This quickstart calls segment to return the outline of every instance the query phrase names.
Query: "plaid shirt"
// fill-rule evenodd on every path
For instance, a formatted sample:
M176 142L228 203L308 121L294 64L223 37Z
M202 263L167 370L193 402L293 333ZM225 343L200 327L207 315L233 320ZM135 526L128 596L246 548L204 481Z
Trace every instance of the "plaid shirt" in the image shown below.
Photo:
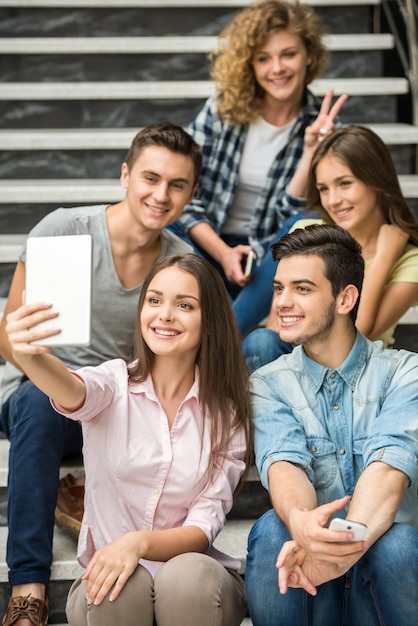
M208 99L194 121L188 126L188 131L202 148L203 154L202 170L197 191L192 203L188 204L178 222L186 235L193 226L203 221L208 222L217 234L221 232L237 188L239 175L239 169L249 124L241 125L222 121L218 114L216 99L213 97ZM310 91L306 90L304 104L293 127L286 145L276 156L270 168L263 187L257 201L250 225L249 243L263 256L264 250L260 250L260 244L266 243L279 229L287 217L304 208L305 199L292 196L287 192L287 188L296 170L303 151L305 128L314 122L319 113L320 104Z

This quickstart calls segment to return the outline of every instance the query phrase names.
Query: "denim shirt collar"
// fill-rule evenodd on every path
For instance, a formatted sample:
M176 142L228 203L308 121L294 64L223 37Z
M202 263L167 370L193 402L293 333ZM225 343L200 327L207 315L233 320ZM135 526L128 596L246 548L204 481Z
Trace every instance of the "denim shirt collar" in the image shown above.
M347 385L354 389L358 377L363 367L367 353L367 341L363 335L356 331L356 339L352 348L344 362L337 368L333 370L322 365L308 357L301 346L302 363L315 394L319 392L328 373L333 371L338 373Z

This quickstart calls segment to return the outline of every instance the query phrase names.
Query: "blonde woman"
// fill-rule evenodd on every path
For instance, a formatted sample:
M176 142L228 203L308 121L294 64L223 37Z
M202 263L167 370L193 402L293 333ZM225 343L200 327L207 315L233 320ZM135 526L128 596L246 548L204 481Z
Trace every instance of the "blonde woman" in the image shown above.
M341 96L332 107L332 90L327 94L321 106L307 86L325 71L329 56L323 42L323 27L314 10L305 3L277 0L265 0L251 5L238 14L219 36L219 48L212 54L212 77L216 87L216 95L208 100L188 130L203 150L203 167L196 195L176 224L204 256L217 266L224 278L232 298L240 297L234 302L234 312L242 334L249 332L268 312L269 304L258 302L259 280L271 286L274 271L268 258L269 267L263 267L262 259L288 218L304 208L307 178L312 156L321 139L333 129L335 119L347 96ZM244 276L243 261L251 248L257 253L258 265L251 277Z

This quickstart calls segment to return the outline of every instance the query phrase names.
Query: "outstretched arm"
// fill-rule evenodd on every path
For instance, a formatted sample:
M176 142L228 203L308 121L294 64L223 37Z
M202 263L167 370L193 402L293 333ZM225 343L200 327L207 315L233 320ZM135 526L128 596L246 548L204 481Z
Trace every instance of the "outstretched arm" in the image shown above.
M7 301L2 319L0 325L0 354L5 360L11 363L16 367L21 369L20 365L15 361L12 349L6 329L7 318L8 314L14 311L20 307L23 301L23 293L25 286L26 266L20 259L16 266L9 292Z
M7 315L6 331L12 352L13 360L39 389L49 396L57 403L69 411L77 410L83 404L85 397L85 387L83 381L72 374L68 368L57 358L49 353L51 348L31 343L37 340L59 334L60 330L57 323L57 329L45 329L38 326L43 321L57 317L57 313L53 311L50 304L44 303L23 305Z

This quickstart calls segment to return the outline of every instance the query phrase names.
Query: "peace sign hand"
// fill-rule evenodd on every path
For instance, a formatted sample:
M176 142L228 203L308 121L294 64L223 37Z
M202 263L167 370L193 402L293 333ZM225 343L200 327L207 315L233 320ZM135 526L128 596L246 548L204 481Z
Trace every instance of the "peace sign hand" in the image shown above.
M332 100L334 93L331 88L326 94L322 102L319 114L316 120L309 126L305 129L304 142L306 147L316 149L321 141L334 129L334 122L342 107L348 98L347 94L341 95L331 108Z

